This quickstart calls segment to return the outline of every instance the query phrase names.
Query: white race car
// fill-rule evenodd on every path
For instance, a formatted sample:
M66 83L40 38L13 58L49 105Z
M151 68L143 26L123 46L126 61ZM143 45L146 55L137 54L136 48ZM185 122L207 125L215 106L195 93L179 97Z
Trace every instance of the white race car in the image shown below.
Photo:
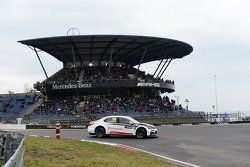
M143 123L141 123L130 117L126 116L108 116L106 117L105 117L95 121L91 121L87 129L89 134L94 135L95 135L99 138L103 137L107 135L120 135L135 136L140 139L148 136L157 137L157 130L155 126L149 124Z

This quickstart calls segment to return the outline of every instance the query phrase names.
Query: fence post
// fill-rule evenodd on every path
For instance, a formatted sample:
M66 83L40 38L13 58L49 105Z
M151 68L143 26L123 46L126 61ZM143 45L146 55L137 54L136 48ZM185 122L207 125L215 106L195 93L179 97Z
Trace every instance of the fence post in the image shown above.
M12 143L12 137L10 133L7 133L6 136L6 142L4 156L4 163L6 163L10 158L13 154L12 153L11 147Z
M58 120L56 123L56 138L59 139L60 139L60 127L61 129L60 122Z
M5 134L1 134L0 137L0 159L4 160L4 156L6 145L6 138Z

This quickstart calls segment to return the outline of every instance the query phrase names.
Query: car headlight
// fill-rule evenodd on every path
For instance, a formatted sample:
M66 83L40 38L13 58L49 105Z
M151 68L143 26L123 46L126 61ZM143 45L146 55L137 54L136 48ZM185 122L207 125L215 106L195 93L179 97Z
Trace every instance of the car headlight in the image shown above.
M155 127L151 126L147 126L148 129L155 129Z

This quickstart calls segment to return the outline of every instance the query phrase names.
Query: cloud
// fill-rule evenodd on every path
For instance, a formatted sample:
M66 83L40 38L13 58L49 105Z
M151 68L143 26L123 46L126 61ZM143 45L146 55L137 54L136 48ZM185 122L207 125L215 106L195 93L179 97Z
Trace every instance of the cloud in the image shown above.
M72 27L78 28L82 34L121 34L148 35L175 39L184 41L189 43L194 47L194 51L188 56L180 60L174 60L169 67L163 77L175 80L176 86L176 92L168 96L173 97L177 94L181 97L182 103L186 98L190 98L190 107L197 110L211 111L214 104L214 75L217 75L219 108L221 112L228 111L247 111L250 115L250 105L247 101L250 95L249 78L250 67L249 65L250 59L249 55L250 33L249 29L250 21L250 12L249 8L250 2L246 0L237 1L233 0L213 0L207 1L191 0L187 1L179 0L160 0L156 1L146 0L108 0L104 1L98 0L87 1L77 0L70 1L50 0L37 1L27 0L14 0L15 1L2 0L0 8L1 34L0 45L0 92L5 93L10 89L21 92L26 83L31 85L38 80L43 81L44 75L39 63L33 51L27 47L16 42L19 40L42 37L66 35L67 30ZM46 69L50 76L62 67L62 63L47 54L40 53ZM157 66L156 62L140 66L143 70L153 73Z

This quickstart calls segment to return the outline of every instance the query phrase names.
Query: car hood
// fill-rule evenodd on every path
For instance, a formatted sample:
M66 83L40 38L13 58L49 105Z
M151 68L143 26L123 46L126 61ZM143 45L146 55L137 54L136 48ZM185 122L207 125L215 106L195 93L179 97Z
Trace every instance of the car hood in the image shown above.
M155 127L155 126L150 124L144 123L139 123L139 125L148 126L156 128Z

